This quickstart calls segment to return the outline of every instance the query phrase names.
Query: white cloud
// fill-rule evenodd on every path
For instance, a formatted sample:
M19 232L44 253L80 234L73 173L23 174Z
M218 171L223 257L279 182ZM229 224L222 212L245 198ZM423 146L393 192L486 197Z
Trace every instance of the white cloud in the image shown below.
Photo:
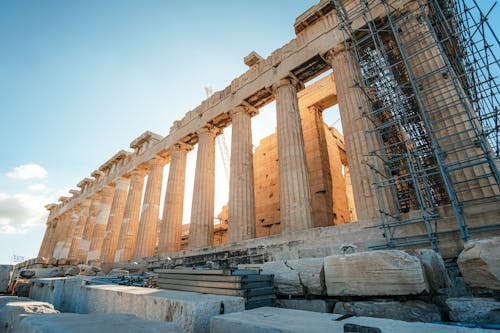
M45 178L48 173L44 168L37 164L33 163L29 163L14 168L14 169L6 174L9 178L25 180L30 179L36 179Z
M28 188L28 189L34 191L42 191L46 189L47 188L46 185L40 183L38 184L29 185Z
M41 225L45 222L48 212L44 209L44 205L48 202L48 198L42 195L20 194L16 194L12 195L4 193L0 193L0 234L22 233L34 226Z

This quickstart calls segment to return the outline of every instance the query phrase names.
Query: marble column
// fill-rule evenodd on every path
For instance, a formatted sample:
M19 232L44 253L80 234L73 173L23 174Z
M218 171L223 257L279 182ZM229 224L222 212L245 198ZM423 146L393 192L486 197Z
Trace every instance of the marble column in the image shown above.
M88 218L90 209L91 202L91 198L86 198L82 201L77 224L74 231L72 241L68 255L68 259L77 259L81 240L84 232L86 222Z
M161 157L157 156L149 161L148 166L148 177L142 210L140 220L138 234L134 254L134 258L142 258L155 255L156 245L158 233L159 215L159 210L161 195L161 191L163 175L163 169L165 162Z
M185 185L186 161L186 155L193 147L184 143L176 143L171 150L170 165L166 191L164 202L163 217L163 222L161 226L158 250L158 253L168 253L175 252L180 250L183 213Z
M278 143L279 171L280 183L280 205L281 223L282 231L286 233L311 228L313 227L309 177L307 167L303 136L297 97L296 82L288 78L281 80L272 86L276 96L277 129Z
M412 12L402 24L399 32L402 42L407 45L405 51L409 55L408 64L414 76L418 78L419 87L423 91L421 100L426 112L432 123L432 129L439 142L446 163L450 165L470 164L467 166L449 173L459 200L463 201L496 196L500 195L499 187L486 160L486 153L479 145L476 134L473 128L473 122L480 130L482 125L478 122L478 118L462 87L456 87L446 67L445 60L446 55L442 54L435 39L432 35L427 22L423 19L417 3L406 9ZM466 107L471 111L471 116L467 116ZM458 161L473 161L464 163ZM488 149L491 154L491 149L488 145Z
M375 223L378 223L378 206L375 194L371 187L371 177L369 168L367 164L370 155L370 151L366 132L363 123L362 113L370 111L370 107L365 97L361 94L357 96L354 79L351 72L346 52L343 47L340 47L328 53L327 58L331 63L335 79L339 109L345 141L346 151L350 172L357 219L364 220L374 219Z
M230 114L232 118L232 136L231 147L229 195L228 216L228 237L230 242L238 241L255 238L256 233L254 183L253 156L251 117L257 113L245 106L238 106L232 110Z
M99 210L94 227L91 240L90 246L87 257L87 261L95 261L100 259L100 254L104 238L104 236L110 213L115 189L115 184L108 184L103 188L102 192L102 196L99 208Z
M71 211L67 211L60 215L59 220L56 227L56 236L54 240L54 245L53 258L63 258L61 256L65 242L65 238L66 234L70 221Z
M104 263L109 263L114 261L115 255L117 249L124 212L130 180L130 177L126 176L120 176L115 182L115 189L113 201L105 233L100 256L100 262Z
M53 226L54 222L53 218L47 221L46 225L46 229L40 248L38 255L38 257L46 257L50 256L49 248L51 240L53 236L55 230Z
M142 200L144 182L144 178L146 174L146 170L142 168L131 171L131 180L123 217L118 244L118 248L115 255L114 261L117 262L129 260L133 258L137 234L139 227L140 208Z
M64 258L66 259L70 257L68 257L73 238L74 232L78 223L80 215L81 206L80 205L76 205L71 211L70 218L67 225L65 232L64 240L64 244L62 248L62 251L60 255L60 258Z
M214 219L214 197L215 165L215 136L220 133L219 129L211 125L207 125L196 132L199 139L195 174L189 235L189 248L196 248L210 246L213 244Z
M84 229L80 243L77 256L79 262L85 262L87 257L91 242L95 224L101 203L102 195L102 191L98 191L93 195L92 200L90 207L88 216L86 220Z

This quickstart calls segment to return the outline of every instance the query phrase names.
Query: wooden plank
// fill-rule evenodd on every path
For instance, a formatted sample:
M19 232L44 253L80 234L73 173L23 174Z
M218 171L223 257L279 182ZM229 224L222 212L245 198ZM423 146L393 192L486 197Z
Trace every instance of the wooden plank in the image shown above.
M185 269L156 269L155 272L158 273L179 274L183 274L202 275L230 275L230 271L228 270L205 270Z
M190 280L203 281L226 282L240 282L244 276L215 275L206 275L184 274L175 274L163 273L159 273L159 279L169 279Z
M269 287L273 287L270 281L242 282L229 282L207 281L201 281L181 279L170 279L159 278L157 283L183 285L189 286L204 287L214 288L231 289L247 289Z
M265 288L261 288L249 289L246 295L249 297L253 296L266 295L270 294L274 294L274 287L263 287Z
M162 289L176 290L183 291L202 293L214 294L232 296L245 296L246 290L221 289L213 288L198 287L181 285L169 284L162 283L157 285Z
M241 269L237 269L231 272L232 277L233 276L248 275L259 275L259 270Z

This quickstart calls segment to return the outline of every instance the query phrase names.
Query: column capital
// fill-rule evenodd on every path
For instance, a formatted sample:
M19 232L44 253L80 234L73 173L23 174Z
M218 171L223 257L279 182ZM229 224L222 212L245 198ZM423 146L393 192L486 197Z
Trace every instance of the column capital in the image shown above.
M152 167L163 166L166 164L166 160L163 157L156 155L148 161L148 167Z
M222 133L222 130L218 127L212 124L207 124L199 129L195 132L198 137L201 135L211 135L214 137Z
M229 114L231 118L234 117L235 114L244 113L248 114L251 118L259 113L258 109L254 107L247 103L248 105L243 104L235 107L229 112Z
M192 150L193 149L193 145L185 143L181 141L179 141L173 145L171 149L176 151L180 151L187 152Z
M130 172L131 177L145 177L147 173L147 169L143 167L138 167Z
M286 77L279 80L271 86L272 91L275 93L277 89L283 86L290 85L297 89L298 90L303 88L304 86L302 82L301 82L297 79L291 76Z
M326 52L322 55L322 58L330 64L333 60L334 57L340 54L345 54L346 50L344 45L343 42L332 49Z

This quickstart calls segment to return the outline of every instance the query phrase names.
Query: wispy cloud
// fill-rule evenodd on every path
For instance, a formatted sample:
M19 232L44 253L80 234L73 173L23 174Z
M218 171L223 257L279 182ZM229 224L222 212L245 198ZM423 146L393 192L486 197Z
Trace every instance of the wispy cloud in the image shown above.
M0 193L0 234L4 233L22 233L35 226L43 224L46 218L48 212L43 208L49 198L43 195L17 194L12 195L4 193Z
M28 189L34 191L42 191L46 189L47 189L46 185L40 183L38 184L29 185L28 188Z
M6 174L7 177L15 179L27 180L28 179L41 179L47 177L48 172L41 166L37 164L33 163L28 163L14 168L14 169Z

